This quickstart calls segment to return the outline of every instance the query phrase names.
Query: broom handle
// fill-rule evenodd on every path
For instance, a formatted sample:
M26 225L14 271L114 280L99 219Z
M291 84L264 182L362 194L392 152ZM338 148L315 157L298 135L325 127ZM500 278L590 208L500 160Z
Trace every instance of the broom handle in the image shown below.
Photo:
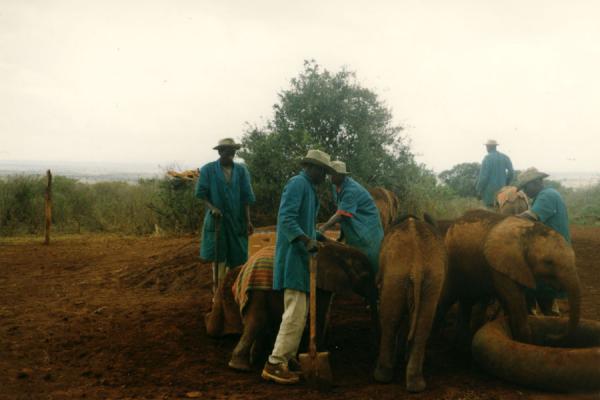
M309 354L311 358L316 358L317 353L316 340L316 315L317 311L316 307L317 275L317 266L316 253L314 254L309 254L310 262L309 260L310 268L310 291L309 295L310 307L309 311L310 321L310 331L309 350Z

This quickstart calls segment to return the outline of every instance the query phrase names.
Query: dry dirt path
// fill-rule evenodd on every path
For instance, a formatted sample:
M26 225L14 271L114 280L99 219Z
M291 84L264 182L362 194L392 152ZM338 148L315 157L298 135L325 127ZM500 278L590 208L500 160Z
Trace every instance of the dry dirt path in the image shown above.
M195 391L203 399L275 399L302 398L307 400L321 398L344 399L394 399L406 397L401 370L392 385L378 385L370 377L375 356L369 344L368 316L363 304L356 298L342 299L334 306L331 356L337 387L327 395L309 391L302 386L287 388L261 382L258 372L243 375L227 368L226 364L236 338L212 339L205 336L202 316L210 306L210 266L197 260L198 242L197 237L157 238L137 238L102 235L98 236L66 236L54 241L50 246L42 246L39 239L13 239L0 241L0 399L141 398L184 398ZM483 373L467 359L452 351L442 336L432 338L425 366L429 387L427 392L410 396L411 399L559 399L565 396L540 393L505 383ZM584 293L583 317L600 320L600 276L597 257L600 247L600 228L573 227L573 236ZM254 234L251 245L253 250L272 242L272 234ZM598 399L597 395L573 397Z

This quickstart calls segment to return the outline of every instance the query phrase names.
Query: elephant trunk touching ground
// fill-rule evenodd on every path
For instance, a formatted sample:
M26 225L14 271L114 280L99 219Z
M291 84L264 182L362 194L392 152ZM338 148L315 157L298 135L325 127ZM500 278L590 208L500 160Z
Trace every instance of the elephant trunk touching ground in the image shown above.
M515 341L510 337L508 320L501 318L489 323L479 330L473 339L472 350L474 360L488 372L503 379L529 387L561 392L600 391L600 321L581 320L577 330L561 347L539 346L545 343L546 337L565 329L566 320L561 318L528 316L528 324L532 327L533 345Z
M578 326L580 320L581 300L581 287L577 273L574 269L573 271L568 271L561 275L559 275L559 279L567 293L569 304L569 319L567 337L573 336Z

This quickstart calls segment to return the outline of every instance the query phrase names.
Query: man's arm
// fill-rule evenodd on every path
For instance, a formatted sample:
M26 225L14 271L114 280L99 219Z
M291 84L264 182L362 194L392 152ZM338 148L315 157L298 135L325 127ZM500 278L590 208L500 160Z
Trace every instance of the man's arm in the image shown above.
M254 231L254 229L253 225L251 221L250 212L250 205L248 204L245 205L245 210L247 225L247 232L248 236L252 235Z
M195 194L196 197L203 200L206 208L211 211L214 216L218 217L222 216L222 212L215 206L211 203L210 199L211 195L210 190L210 186L209 165L206 165L200 169L200 176L196 183Z
M318 231L322 234L335 224L341 221L342 217L342 215L338 213L334 213L328 221L321 226Z
M540 221L544 223L558 212L558 208L556 203L561 200L557 198L550 193L543 191L538 194L530 210L535 213Z

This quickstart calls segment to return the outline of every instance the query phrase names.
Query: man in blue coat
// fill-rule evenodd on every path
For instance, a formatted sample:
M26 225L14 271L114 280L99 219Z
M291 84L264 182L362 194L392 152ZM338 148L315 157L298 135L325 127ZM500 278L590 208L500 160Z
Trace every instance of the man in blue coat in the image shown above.
M206 208L202 232L200 258L209 261L215 261L215 224L220 223L217 257L219 282L225 277L226 269L244 264L248 256L248 236L252 234L253 228L250 217L249 206L255 202L255 198L252 188L249 172L244 165L233 161L236 151L241 147L232 138L221 139L215 149L219 151L219 160L206 164L201 168L195 191L196 197L204 200Z
M262 374L264 379L283 384L292 384L299 382L298 363L295 358L306 322L308 310L309 274L309 252L317 250L316 233L316 220L319 204L315 187L324 182L326 173L331 172L329 155L319 150L309 150L302 162L303 170L288 181L283 190L278 213L273 281L273 289L284 291L284 313L272 353L265 364Z
M330 176L333 184L333 195L337 205L337 212L318 230L322 234L336 223L340 222L342 234L347 244L357 248L366 254L375 274L378 270L379 252L384 235L379 212L372 197L367 190L349 176L344 161L332 161L332 167L335 172Z
M528 197L533 200L532 208L519 215L532 220L541 222L561 234L568 243L571 244L571 238L569 228L569 220L566 206L562 197L558 191L549 187L545 188L542 180L550 175L539 171L535 168L530 168L520 173L517 183L519 189L523 190ZM541 310L544 315L559 315L558 308L555 301L556 297L564 297L564 293L558 293L548 285L541 281L537 281L535 293L529 295L528 301L531 306L535 306L533 298L534 295Z
M483 160L476 186L476 190L478 194L483 201L486 207L493 208L496 194L498 190L510 183L514 174L512 163L509 157L502 153L496 150L498 143L494 140L489 140L485 144L488 153Z

